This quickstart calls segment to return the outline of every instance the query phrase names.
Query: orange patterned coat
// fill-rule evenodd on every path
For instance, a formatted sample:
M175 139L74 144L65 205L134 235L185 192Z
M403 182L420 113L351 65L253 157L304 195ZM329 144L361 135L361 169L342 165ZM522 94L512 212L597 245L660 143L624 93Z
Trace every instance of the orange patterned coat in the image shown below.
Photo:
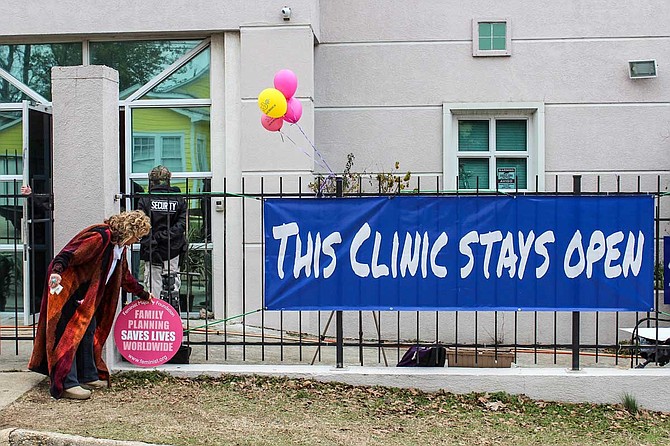
M54 257L47 271L47 278L53 273L61 274L63 290L58 294L50 294L48 284L45 288L41 304L40 316L33 350L29 365L30 370L50 376L50 392L53 397L60 398L62 394L64 381L71 368L75 354L85 332L92 319L96 318L97 325L94 335L94 357L100 380L109 380L109 371L102 357L102 348L111 330L117 309L120 288L142 298L148 298L149 295L131 274L128 268L125 249L112 275L106 284L106 279L113 260L113 250L114 244L111 240L111 231L108 225L101 224L87 227L78 234Z

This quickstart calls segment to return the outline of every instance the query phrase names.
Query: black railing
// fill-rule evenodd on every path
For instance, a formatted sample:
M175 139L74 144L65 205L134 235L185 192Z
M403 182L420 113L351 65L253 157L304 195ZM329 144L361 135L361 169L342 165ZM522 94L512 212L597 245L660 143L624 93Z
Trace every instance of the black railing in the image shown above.
M655 311L643 313L463 311L419 311L406 312L376 311L267 311L263 309L263 198L286 197L324 200L339 194L336 188L310 178L273 176L244 178L238 186L225 181L219 192L194 190L189 180L184 180L183 197L189 205L189 251L181 269L184 274L181 296L187 343L195 349L190 362L237 363L241 362L325 364L338 366L355 365L394 365L408 346L418 343L445 345L453 355L452 366L467 362L471 355L476 365L495 365L510 361L520 364L555 365L577 369L586 365L617 365L630 360L633 365L640 364L638 339L621 333L621 328L646 327L668 327L667 312L659 287L655 291ZM670 232L670 201L666 193L670 176L638 176L559 175L546 178L543 192L499 190L444 190L440 176L415 176L403 190L372 185L363 177L357 177L357 185L351 184L341 193L346 197L410 194L424 195L497 194L545 195L646 193L655 196L655 263L661 265L661 237ZM3 314L2 342L30 342L34 328L23 324L22 311L15 310L12 317L6 310ZM123 205L132 208L140 194L120 194ZM11 299L22 302L21 289L9 290ZM141 276L137 258L133 256L134 271ZM3 256L17 254L5 245ZM16 193L0 199L17 199ZM656 348L664 349L663 344L656 341ZM5 347L0 354L9 353ZM535 178L536 189L540 182Z

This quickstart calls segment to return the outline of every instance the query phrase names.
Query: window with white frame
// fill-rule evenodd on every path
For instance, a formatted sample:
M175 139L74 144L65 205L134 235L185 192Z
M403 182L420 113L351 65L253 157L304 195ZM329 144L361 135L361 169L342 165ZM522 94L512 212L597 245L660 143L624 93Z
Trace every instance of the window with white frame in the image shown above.
M511 23L509 19L473 19L472 28L473 56L511 56Z
M133 172L148 172L156 165L161 164L167 167L173 172L184 171L184 160L185 156L184 139L183 135L163 134L135 134L133 137L132 157L133 163Z
M544 113L542 104L525 104L492 105L488 109L486 104L444 104L444 160L445 184L447 188L463 190L507 190L511 191L544 190Z

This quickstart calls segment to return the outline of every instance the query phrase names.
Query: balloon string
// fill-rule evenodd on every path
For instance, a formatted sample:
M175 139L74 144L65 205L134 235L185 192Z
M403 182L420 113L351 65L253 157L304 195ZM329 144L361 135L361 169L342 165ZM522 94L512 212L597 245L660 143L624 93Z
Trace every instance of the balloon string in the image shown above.
M315 159L301 147L291 138L283 133L279 130L280 135L282 138L282 142L284 142L284 137L293 143L295 147L301 151L307 156L319 165L319 166L324 167L330 170L330 169L326 164L325 166L317 160ZM333 172L331 171L326 178L321 181L318 190L317 195L322 195L325 188L327 184L329 179L335 176Z
M335 175L333 171L328 164L321 154L307 136L301 127L298 123L293 124L296 125L304 137L313 149L314 151L323 162L326 168L327 168L331 175Z
M291 125L296 125L313 150L317 155L320 161L315 158L306 151L300 146L289 136L280 130L278 132L282 138L282 142L284 142L284 137L293 143L295 147L301 151L307 156L314 161L317 165L321 167L325 167L329 172L327 176L320 182L319 189L317 194L321 195L323 192L330 179L336 176L324 158L315 146L309 139L301 127L301 126L296 123L292 123Z
M307 136L301 126L297 122L293 124L296 125L302 134L305 139L310 145L321 161L322 161L329 173L326 177L321 183L319 189L318 195L322 194L324 189L328 183L330 179L336 177L335 173L333 171L328 164L325 159L320 152Z
M317 160L304 149L300 146L291 138L280 130L278 132L282 138L282 142L284 142L284 138L288 139L290 142L294 144L294 146L308 157L314 161L320 166L328 169L328 166L321 163Z
M326 178L323 179L320 183L320 184L317 196L318 195L322 195L323 192L329 180L335 176L334 173L329 173Z

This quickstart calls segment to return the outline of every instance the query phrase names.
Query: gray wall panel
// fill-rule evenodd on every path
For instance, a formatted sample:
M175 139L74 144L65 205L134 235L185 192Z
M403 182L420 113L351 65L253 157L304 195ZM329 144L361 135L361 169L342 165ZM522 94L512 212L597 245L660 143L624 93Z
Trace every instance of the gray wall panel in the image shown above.
M243 98L254 98L265 88L273 87L274 74L281 69L291 69L296 75L298 79L298 88L294 96L302 98L312 98L314 93L314 41L311 29L305 25L298 27L243 27L241 31L241 94Z
M256 101L244 101L241 108L241 119L243 126L241 141L241 167L243 172L306 172L311 171L313 164L312 158L313 128L313 110L311 102L302 101L303 109L303 116L299 122L300 127L305 132L304 136L296 124L294 127L285 122L281 130L289 137L283 139L279 133L266 131L260 123L261 114Z
M575 171L612 171L621 173L625 171L668 171L670 142L670 104L662 106L553 107L549 106L545 109L546 119L546 172Z
M387 105L435 105L445 102L470 102L543 101L547 103L630 102L670 102L670 76L661 74L670 64L670 38L640 41L628 40L614 43L606 41L552 42L514 43L512 57L472 57L470 44L439 43L355 45L320 45L315 52L316 106ZM628 75L628 59L656 58L659 64L659 77L652 79L631 80Z
M503 1L483 0L465 2L458 0L321 0L322 42L330 42L434 40L471 40L471 19L476 18L512 18L514 39L542 38L643 36L669 35L668 20L670 4L665 0L648 0L633 2L626 0L548 1L507 0Z
M319 3L313 0L291 0L292 16L290 22L284 22L280 12L285 3L260 0L228 0L215 2L207 0L117 0L113 1L103 0L63 0L59 1L47 0L3 0L2 5L3 14L0 14L0 36L30 36L80 34L154 33L167 32L206 32L220 30L234 30L243 25L279 25L310 24L318 36L319 22Z
M334 171L341 172L344 167L347 153L355 153L355 171L377 172L382 171L389 172L394 166L395 161L400 161L400 171L410 170L415 173L442 172L442 107L433 108L381 108L359 109L333 109L317 110L315 114L317 148L326 159Z

